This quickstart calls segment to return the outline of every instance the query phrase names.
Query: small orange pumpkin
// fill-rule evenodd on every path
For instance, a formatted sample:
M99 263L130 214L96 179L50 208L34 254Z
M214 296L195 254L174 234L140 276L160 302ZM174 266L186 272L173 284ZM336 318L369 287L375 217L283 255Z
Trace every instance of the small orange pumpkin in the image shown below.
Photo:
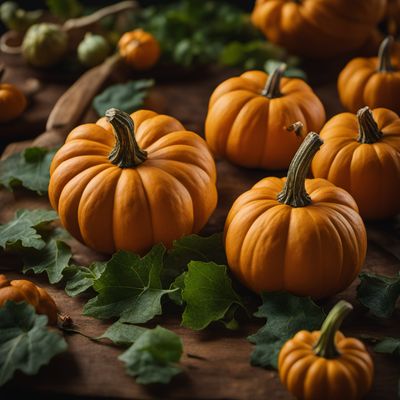
M4 73L4 67L0 67L0 123L11 121L21 115L26 108L27 102L25 95L15 85L7 83L1 83L1 80Z
M287 177L282 179L274 177L264 178L237 199L229 212L225 226L225 248L229 266L238 279L249 288L258 293L265 291L287 291L296 295L323 298L342 291L356 278L365 258L367 245L365 228L353 198L344 190L323 179L306 179L312 158L322 142L316 133L310 133L299 148L290 165Z
M367 40L373 30L384 15L386 0L321 0L317 1L313 0L257 0L251 16L253 24L260 29L269 40L286 48L292 53L313 58L326 58L349 52L362 46Z
M361 216L368 219L380 219L393 216L400 212L400 120L397 114L387 109L379 108L371 111L367 106L358 111L357 115L349 113L338 114L326 123L320 134L325 143L312 161L312 173L317 178L324 178L348 191L355 199L360 211Z
M282 77L285 67L284 63L269 76L263 71L247 71L239 77L230 78L219 85L214 91L209 102L208 112L205 124L205 133L207 142L215 155L228 159L232 163L249 168L286 169L303 139L299 131L289 132L296 121L301 121L305 132L309 130L320 130L325 122L325 113L323 105L310 87L303 80Z
M102 118L95 124L85 124L77 127L68 135L66 142L58 151L53 159L50 170L49 197L52 206L58 213L62 224L73 236L99 252L112 253L120 249L128 250L142 254L146 252L155 244L161 242L169 247L175 239L201 230L216 207L217 200L215 163L205 141L193 132L186 131L180 122L169 116L145 110L137 111L130 116L122 111L111 109L106 112L106 119Z
M155 65L160 56L160 47L158 42L153 35L140 29L137 29L132 31L124 33L118 42L119 52L120 54L127 64L138 70L143 70L148 69Z
M295 397L300 400L313 400L317 399L334 400L359 400L370 390L373 380L374 366L371 358L363 343L354 338L346 337L338 330L344 318L353 308L350 303L342 300L335 305L326 318L320 330L311 332L303 330L298 332L294 337L286 342L280 351L278 362L280 380Z
M378 57L366 58L356 58L350 61L341 72L338 79L338 91L341 102L346 109L354 113L362 107L367 105L371 108L386 107L400 114L400 60L396 57L390 57L390 50L392 45L393 39L389 36L381 44Z
M27 280L15 280L9 281L6 276L1 274L0 277L0 308L7 301L19 302L24 301L32 305L38 314L44 314L48 316L49 324L54 325L57 323L57 307L55 302L45 289L39 287Z

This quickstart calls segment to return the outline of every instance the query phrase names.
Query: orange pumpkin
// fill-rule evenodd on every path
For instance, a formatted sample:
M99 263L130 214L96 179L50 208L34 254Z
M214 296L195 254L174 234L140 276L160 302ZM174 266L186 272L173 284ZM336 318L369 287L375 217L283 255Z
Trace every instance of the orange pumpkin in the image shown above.
M140 29L137 29L123 34L118 43L119 51L120 54L127 64L138 70L143 70L148 69L155 65L160 56L160 47L158 42L153 35Z
M0 66L0 123L11 121L21 115L26 108L27 102L25 95L15 85L7 83L1 83L1 80L4 73L4 68Z
M130 116L122 111L111 109L106 112L106 119L101 119L95 124L85 124L77 127L68 135L66 142L56 153L50 168L49 199L54 209L58 211L61 223L73 236L99 252L112 253L120 249L128 250L142 254L149 250L154 244L161 242L170 247L173 240L200 230L205 224L216 206L217 200L215 163L205 141L197 134L185 130L181 123L172 117L145 110L137 111Z
M237 77L230 78L219 85L211 95L205 126L206 139L211 149L216 155L227 159L231 162L238 165L251 168L284 169L289 166L290 161L303 140L301 133L297 130L290 132L293 125L296 121L301 121L304 126L305 133L309 130L320 130L325 122L325 112L322 104L310 87L303 80L282 77L285 65L279 67L269 76L263 71L248 71Z
M397 57L391 59L390 50L393 39L389 37L382 42L379 51L379 56L371 58L356 58L350 61L341 72L338 79L338 90L340 99L344 107L348 110L355 113L357 110L366 105L372 108L383 107L388 108L400 114L400 63Z
M312 158L322 143L317 133L310 133L303 142L290 165L287 178L266 177L236 199L229 213L225 225L225 247L228 263L232 271L240 281L253 291L259 293L265 291L287 291L296 295L323 298L342 291L356 278L365 258L367 245L365 228L353 198L344 190L323 179L306 179Z
M300 331L291 339L286 342L279 353L278 363L280 380L295 397L300 400L313 400L317 399L332 400L359 400L370 390L373 380L374 367L373 362L363 343L354 338L346 337L338 330L344 318L353 308L349 302L339 301L325 319L320 331L309 332L304 330Z
M0 307L8 301L20 302L25 301L33 306L38 314L44 314L48 316L49 324L54 325L57 323L57 307L55 302L45 289L39 287L27 280L15 280L9 281L5 275L0 275Z
M386 0L318 0L304 0L300 1L286 0L257 0L251 16L253 24L260 29L269 40L284 47L291 53L314 58L322 58L331 57L357 49L365 43L385 13Z
M358 111L357 115L349 113L338 114L326 123L320 134L325 143L312 161L312 172L315 177L328 179L332 183L345 189L354 197L359 208L361 216L368 219L380 219L393 216L400 212L400 120L397 114L387 109L381 108L371 111L367 106Z

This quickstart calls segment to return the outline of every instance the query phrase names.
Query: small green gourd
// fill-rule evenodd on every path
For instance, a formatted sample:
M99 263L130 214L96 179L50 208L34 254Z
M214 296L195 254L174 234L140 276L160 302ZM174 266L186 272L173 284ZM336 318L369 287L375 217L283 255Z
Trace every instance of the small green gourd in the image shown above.
M79 60L84 66L89 67L93 67L102 63L107 57L110 51L110 47L108 43L104 37L90 33L87 33L84 38L79 45L77 51Z
M22 45L22 53L27 62L36 67L49 67L58 63L65 55L68 49L68 36L58 25L50 23L41 23L30 26L24 38Z
M16 2L11 1L7 1L2 3L0 7L0 19L3 23L9 30L13 30L19 32L24 32L30 26L38 21L42 14L42 10L28 11L21 9Z

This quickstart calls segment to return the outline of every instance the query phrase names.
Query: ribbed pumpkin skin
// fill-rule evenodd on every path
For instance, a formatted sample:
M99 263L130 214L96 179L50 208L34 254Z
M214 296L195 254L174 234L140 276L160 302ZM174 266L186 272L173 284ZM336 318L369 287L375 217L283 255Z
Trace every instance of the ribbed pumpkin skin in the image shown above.
M400 53L398 46L395 46L395 55L392 59L394 70L390 72L381 72L377 71L378 65L378 57L364 58L356 58L350 61L341 72L338 79L338 91L341 103L349 111L354 113L362 107L367 106L371 108L376 108L381 107L388 108L400 114L400 98L399 94L400 90L400 57L397 57Z
M365 144L357 142L358 132L358 124L356 114L344 113L335 116L326 123L320 134L325 143L316 154L311 165L313 175L318 178L324 178L343 188L353 196L358 206L362 217L368 219L381 219L393 216L400 212L400 120L397 114L387 109L379 108L372 111L373 117L384 136L377 143Z
M292 0L257 0L251 16L253 24L260 29L271 42L281 45L292 53L313 58L325 58L349 52L362 46L367 40L371 33L385 13L386 0L318 0L303 0L298 3Z
M279 375L282 382L297 399L302 400L357 400L362 398L369 390L372 384L374 367L372 360L363 343L353 338L347 338L340 332L336 332L336 346L341 356L331 359L327 359L314 354L313 347L317 342L321 331L310 332L306 331L299 331L294 337L285 343L279 354Z
M280 88L282 93L281 97L271 99L261 94L269 75L261 71L247 71L240 76L231 78L221 83L214 91L210 99L205 126L205 133L207 142L215 155L228 159L231 163L250 168L283 169L288 167L293 156L302 142L304 137L299 137L293 132L288 132L287 127L298 121L302 122L304 126L303 132L314 131L320 131L325 121L325 113L323 105L309 86L301 79L282 78Z
M7 122L12 120L18 117L26 109L27 101L25 95L14 85L6 83L0 83L0 123Z
M348 193L323 179L306 179L305 187L312 200L312 205L296 208L280 203L277 199L278 194L282 191L286 178L270 177L263 179L237 199L229 212L225 226L225 247L229 266L238 279L250 289L258 293L265 291L287 291L300 296L311 296L315 298L324 298L339 292L348 286L355 278L360 270L365 258L367 245L365 228L354 200Z
M54 301L47 292L47 291L39 287L27 280L8 280L5 275L0 275L0 307L8 301L20 302L25 301L33 306L38 314L46 314L49 320L49 324L53 325L57 323L57 307Z
M118 43L119 51L122 57L123 57L127 64L138 70L144 70L152 67L158 60L160 56L160 47L158 41L151 34L140 29L124 33Z
M49 198L52 206L58 212L63 226L76 238L97 251L110 254L120 249L128 250L142 254L149 250L155 243L162 242L167 246L171 245L173 240L200 230L205 224L216 206L217 200L215 163L205 141L195 133L186 131L180 122L173 118L150 111L140 110L131 115L134 122L136 139L140 147L148 152L148 159L135 168L120 168L109 161L108 156L115 144L115 140L111 125L104 119L100 119L97 124L85 124L77 127L68 135L66 142L55 155L50 170Z

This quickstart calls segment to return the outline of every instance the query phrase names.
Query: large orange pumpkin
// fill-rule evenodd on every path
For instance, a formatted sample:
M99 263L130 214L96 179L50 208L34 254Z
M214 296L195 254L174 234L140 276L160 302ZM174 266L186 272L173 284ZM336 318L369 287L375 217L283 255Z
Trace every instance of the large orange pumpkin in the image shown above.
M326 123L320 134L324 144L314 158L312 164L313 175L318 178L324 178L348 191L355 199L359 208L361 216L368 219L379 219L393 216L400 212L400 120L397 114L387 109L381 108L371 111L367 106L358 111L357 115L349 113L338 114Z
M5 72L4 67L0 66L0 123L11 121L21 115L25 109L27 104L26 98L19 88L12 84L6 83L1 83L1 80L4 73Z
M120 54L127 64L138 70L144 70L150 68L156 64L160 56L160 47L158 42L153 35L140 29L135 29L137 30L130 31L123 34L118 43L119 51Z
M358 275L366 254L366 231L354 200L346 191L323 179L306 179L312 157L322 143L317 133L310 133L303 142L290 165L287 178L282 179L274 177L264 178L237 199L229 212L225 226L225 247L229 266L238 279L252 290L258 293L265 291L287 291L296 295L323 298L339 292L348 286Z
M286 48L292 53L314 58L322 58L334 56L354 50L362 46L367 41L373 30L384 15L386 6L386 0L301 0L257 0L251 17L254 25L259 28L270 41Z
M50 324L55 325L57 322L57 307L55 302L45 289L39 287L27 280L8 280L5 275L0 274L0 307L8 301L20 302L25 301L33 306L38 314L46 314Z
M338 302L325 319L320 331L309 332L304 330L300 331L292 338L285 343L279 354L279 375L282 382L293 395L299 400L313 400L317 399L332 400L359 400L370 390L373 380L374 366L371 358L363 343L355 338L346 337L338 330L344 318L353 308L351 304L342 300Z
M322 104L310 87L302 80L282 77L285 65L279 67L269 76L263 71L248 71L237 77L230 78L219 85L211 95L205 126L206 139L211 149L216 155L227 159L232 163L249 168L286 169L289 165L290 161L303 140L302 134L298 131L290 129L296 121L301 121L304 131L321 129L325 121L325 112Z
M400 58L390 56L393 39L389 36L381 44L378 57L366 58L356 58L350 61L341 72L338 79L338 90L340 99L344 107L348 110L354 113L362 107L367 105L371 108L386 107L400 114Z
M161 242L169 247L176 238L201 230L216 207L217 200L215 163L205 141L197 134L185 130L181 123L172 117L145 110L138 111L130 115L115 109L111 109L106 112L107 121L103 118L96 124L85 124L77 127L68 135L66 142L56 153L50 168L49 199L54 209L58 211L63 226L76 238L95 250L105 253L111 253L120 249L128 250L142 254L147 251L156 243Z

